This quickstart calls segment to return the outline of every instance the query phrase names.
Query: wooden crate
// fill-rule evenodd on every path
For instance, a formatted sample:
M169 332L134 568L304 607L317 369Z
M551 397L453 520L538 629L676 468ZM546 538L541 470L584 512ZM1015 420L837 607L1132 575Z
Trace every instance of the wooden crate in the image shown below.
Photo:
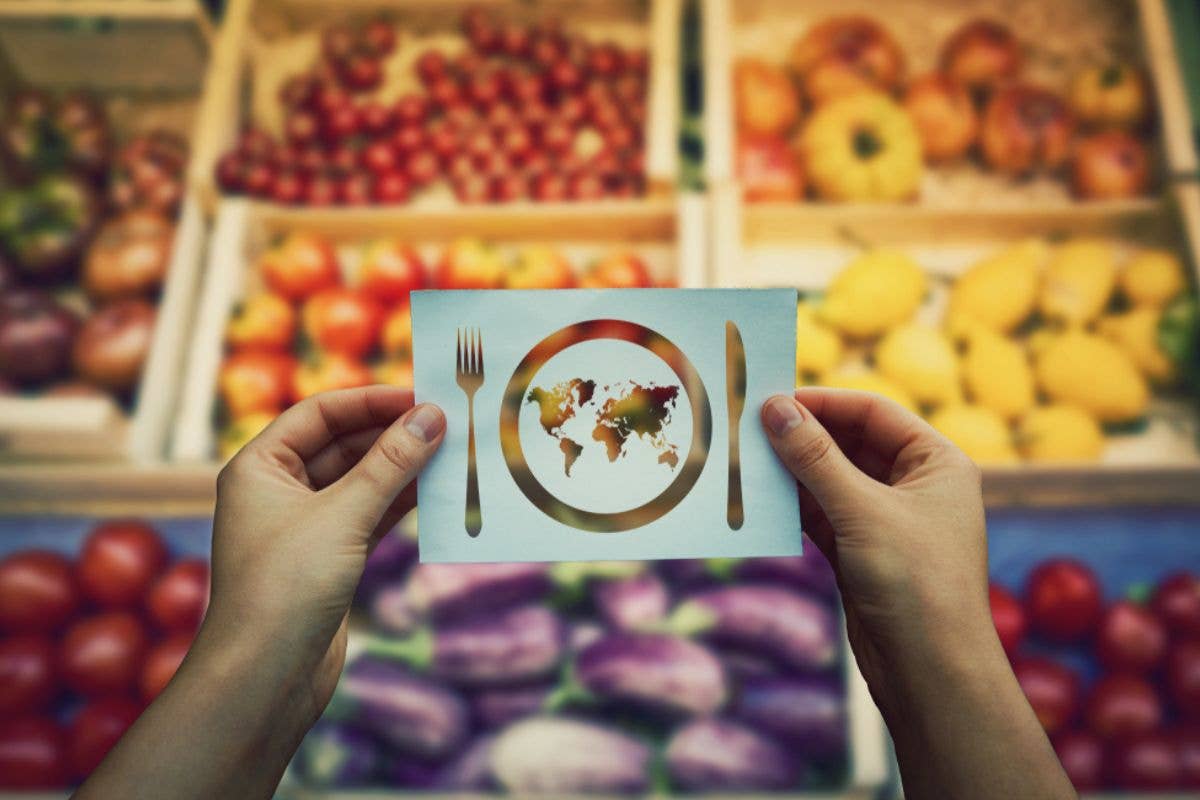
M322 25L365 18L381 12L422 36L438 36L439 43L454 42L462 10L478 5L500 17L529 21L556 14L572 29L601 36L626 45L646 47L650 55L645 142L645 158L649 199L627 201L634 207L673 192L678 168L677 142L679 123L679 31L683 0L607 0L601 3L578 0L488 0L482 3L470 0L342 0L333 15L331 5L323 0L230 0L210 68L202 117L205 121L197 142L190 183L198 189L208 211L214 213L220 193L213 172L221 154L233 144L240 129L251 119L277 134L282 127L282 112L277 99L279 88L288 77L307 68L318 53L318 33ZM460 206L448 191L435 190L401 207L420 209L460 208L464 214L486 213L490 206ZM523 201L504 205L542 214L546 204Z
M544 243L558 246L575 265L620 248L630 248L645 260L657 282L673 281L684 287L700 286L703 279L705 202L699 198L684 196L637 203L601 203L588 206L553 204L532 215L527 209L499 206L488 207L485 213L464 214L452 209L437 210L384 207L354 210L322 209L296 210L240 199L222 201L216 219L188 363L187 374L171 452L173 459L188 461L215 459L214 430L217 373L224 353L223 332L236 301L261 286L253 264L273 238L290 231L309 231L328 237L337 245L352 245L372 237L398 237L413 243L428 261L450 242L461 237L478 237L507 249L525 244ZM345 265L353 269L352 249L343 252Z
M710 186L736 185L733 65L738 58L752 56L783 64L791 44L813 23L835 14L860 13L880 21L895 35L907 58L909 76L932 70L943 42L963 21L980 16L1004 21L1024 45L1026 61L1022 74L1033 82L1064 91L1074 71L1115 55L1143 65L1153 84L1156 105L1155 134L1161 157L1157 195L1111 202L1073 200L1065 179L1047 176L1018 181L984 172L975 163L927 167L920 198L909 205L884 204L908 216L926 213L950 223L980 211L994 211L1105 216L1124 211L1136 215L1160 204L1177 176L1194 175L1198 163L1191 135L1188 108L1164 0L1065 0L1050 4L1029 0L1002 3L996 0L905 0L883 6L864 0L816 0L800 5L781 0L703 0L705 66L705 174ZM746 209L747 216L828 214L844 219L860 214L871 216L879 211L870 204L811 202L753 204Z
M86 87L103 101L119 137L154 127L165 127L191 138L211 31L206 13L192 0L117 3L20 1L0 2L0 90L26 85L57 90ZM199 204L190 196L183 202L177 224L167 279L163 287L153 345L142 374L137 403L130 416L110 398L0 398L0 459L58 457L130 457L143 460L161 458L174 404L180 360L184 347L203 246L204 224Z

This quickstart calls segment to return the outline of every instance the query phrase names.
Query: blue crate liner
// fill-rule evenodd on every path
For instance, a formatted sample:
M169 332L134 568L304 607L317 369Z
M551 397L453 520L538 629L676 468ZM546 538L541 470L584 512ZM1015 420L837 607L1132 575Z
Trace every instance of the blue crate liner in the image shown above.
M114 518L110 516L13 516L0 518L0 558L19 550L35 548L56 551L70 557L77 556L88 533L99 523ZM147 520L164 538L172 557L210 557L212 520L208 517L147 518Z
M1038 564L1050 558L1067 557L1086 563L1101 581L1106 601L1118 600L1140 585L1152 588L1162 577L1181 570L1200 574L1200 508L1132 508L1081 509L995 510L988 513L989 567L992 581L1022 597L1027 577ZM1049 655L1077 670L1086 682L1096 677L1100 672L1086 644L1066 647L1054 646L1030 638L1022 647L1021 653Z

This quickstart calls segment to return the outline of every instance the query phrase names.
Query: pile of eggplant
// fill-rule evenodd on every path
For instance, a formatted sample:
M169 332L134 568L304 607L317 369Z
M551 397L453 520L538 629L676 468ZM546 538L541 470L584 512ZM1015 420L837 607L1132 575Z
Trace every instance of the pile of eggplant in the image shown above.
M312 788L386 787L416 791L544 793L608 793L801 790L839 787L844 782L848 758L846 710L835 580L828 564L810 542L803 557L635 562L472 564L417 564L416 541L396 532L386 537L368 562L356 605L367 621L326 715L304 741L291 774Z

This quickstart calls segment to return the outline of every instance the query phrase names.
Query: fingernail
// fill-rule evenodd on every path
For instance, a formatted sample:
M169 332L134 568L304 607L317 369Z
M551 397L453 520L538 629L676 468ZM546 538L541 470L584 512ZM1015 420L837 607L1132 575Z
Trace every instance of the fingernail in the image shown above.
M445 426L445 418L440 409L431 404L422 404L411 410L405 423L405 427L410 433L426 442L432 442L441 432Z
M782 436L803 421L803 414L799 405L794 399L781 395L769 399L764 407L763 416L766 424L773 434L777 436Z

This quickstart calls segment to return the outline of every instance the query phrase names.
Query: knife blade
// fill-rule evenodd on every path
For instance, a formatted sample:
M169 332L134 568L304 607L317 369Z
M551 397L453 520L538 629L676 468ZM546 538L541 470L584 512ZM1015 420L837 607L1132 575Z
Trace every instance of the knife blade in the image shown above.
M730 529L737 531L742 527L744 520L740 464L740 422L745 403L746 381L746 367L744 345L737 325L731 320L726 322L726 391L728 415L728 438L729 444L728 467L727 521Z

